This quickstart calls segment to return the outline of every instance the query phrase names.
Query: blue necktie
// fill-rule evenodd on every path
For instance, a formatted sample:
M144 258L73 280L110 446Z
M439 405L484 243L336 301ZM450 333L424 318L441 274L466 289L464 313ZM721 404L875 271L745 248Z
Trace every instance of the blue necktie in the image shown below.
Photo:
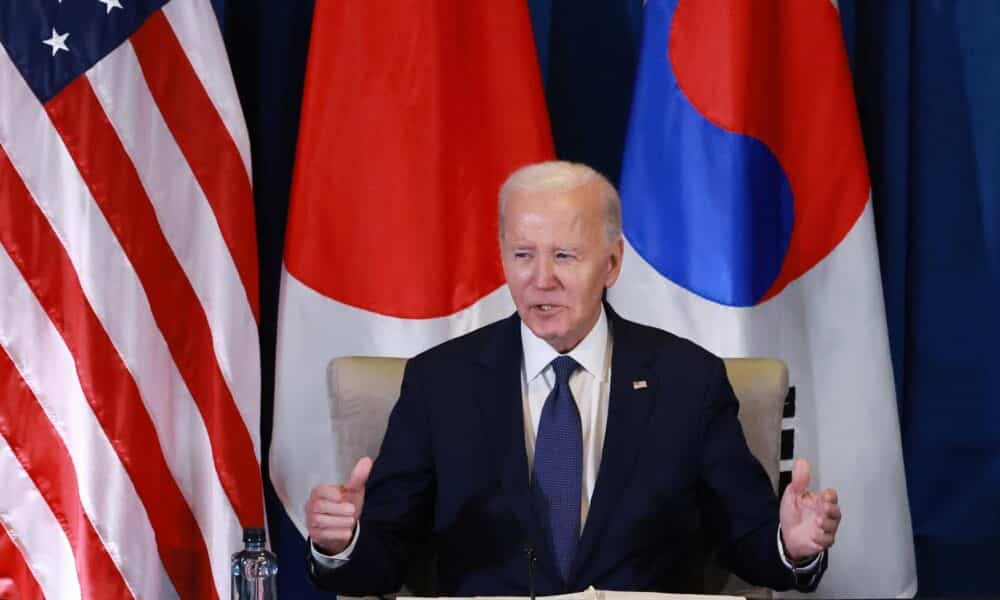
M579 539L583 453L581 422L579 412L569 387L569 378L579 365L574 359L568 356L559 356L551 362L557 380L543 407L536 439L532 483L532 492L539 514L545 523L563 580L567 580Z

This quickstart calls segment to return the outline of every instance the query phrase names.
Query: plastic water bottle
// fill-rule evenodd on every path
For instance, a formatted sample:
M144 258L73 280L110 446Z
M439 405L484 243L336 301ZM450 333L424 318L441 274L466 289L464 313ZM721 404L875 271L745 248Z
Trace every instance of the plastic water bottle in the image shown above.
M276 600L277 596L276 579L278 568L276 556L265 548L266 530L258 528L246 528L243 532L244 549L234 554L231 561L231 600Z

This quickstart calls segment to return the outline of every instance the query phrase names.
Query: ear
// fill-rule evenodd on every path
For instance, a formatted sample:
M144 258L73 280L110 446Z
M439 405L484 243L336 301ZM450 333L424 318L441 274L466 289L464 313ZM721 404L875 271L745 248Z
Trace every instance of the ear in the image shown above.
M620 274L624 250L623 236L619 236L613 245L608 260L609 260L608 269L605 282L605 288L610 288L616 281Z

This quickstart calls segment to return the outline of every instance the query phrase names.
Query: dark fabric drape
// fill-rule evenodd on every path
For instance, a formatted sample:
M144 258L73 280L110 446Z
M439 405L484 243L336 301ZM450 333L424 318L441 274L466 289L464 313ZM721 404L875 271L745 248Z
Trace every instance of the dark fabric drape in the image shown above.
M300 598L323 597L310 585L306 573L304 541L286 515L272 488L268 474L267 450L270 444L273 413L274 367L278 296L285 228L313 8L313 0L281 2L212 0L219 12L235 81L250 136L260 270L260 332L262 379L262 450L266 505L271 545L279 557L279 597Z
M853 54L856 90L871 174L885 296L896 379L921 596L998 594L1000 588L994 571L1000 537L1000 398L991 379L997 360L992 345L1000 329L1000 51L1000 4L989 2L873 2L841 0L846 39Z
M638 57L642 4L641 0L622 0L611 2L582 0L547 0L551 7L548 43L546 48L546 92L554 141L559 158L588 164L617 184L620 172ZM544 4L539 0L532 0L532 4Z

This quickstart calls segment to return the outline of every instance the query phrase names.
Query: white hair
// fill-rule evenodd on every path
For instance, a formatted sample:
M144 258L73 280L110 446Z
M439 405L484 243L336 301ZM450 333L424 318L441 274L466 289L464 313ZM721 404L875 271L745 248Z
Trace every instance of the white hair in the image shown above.
M569 191L596 181L599 188L599 192L606 205L606 231L609 241L614 242L622 235L622 222L620 198L613 185L602 175L587 165L565 161L547 161L524 166L514 171L500 187L498 201L499 232L502 239L504 229L506 200L513 193L552 191Z

